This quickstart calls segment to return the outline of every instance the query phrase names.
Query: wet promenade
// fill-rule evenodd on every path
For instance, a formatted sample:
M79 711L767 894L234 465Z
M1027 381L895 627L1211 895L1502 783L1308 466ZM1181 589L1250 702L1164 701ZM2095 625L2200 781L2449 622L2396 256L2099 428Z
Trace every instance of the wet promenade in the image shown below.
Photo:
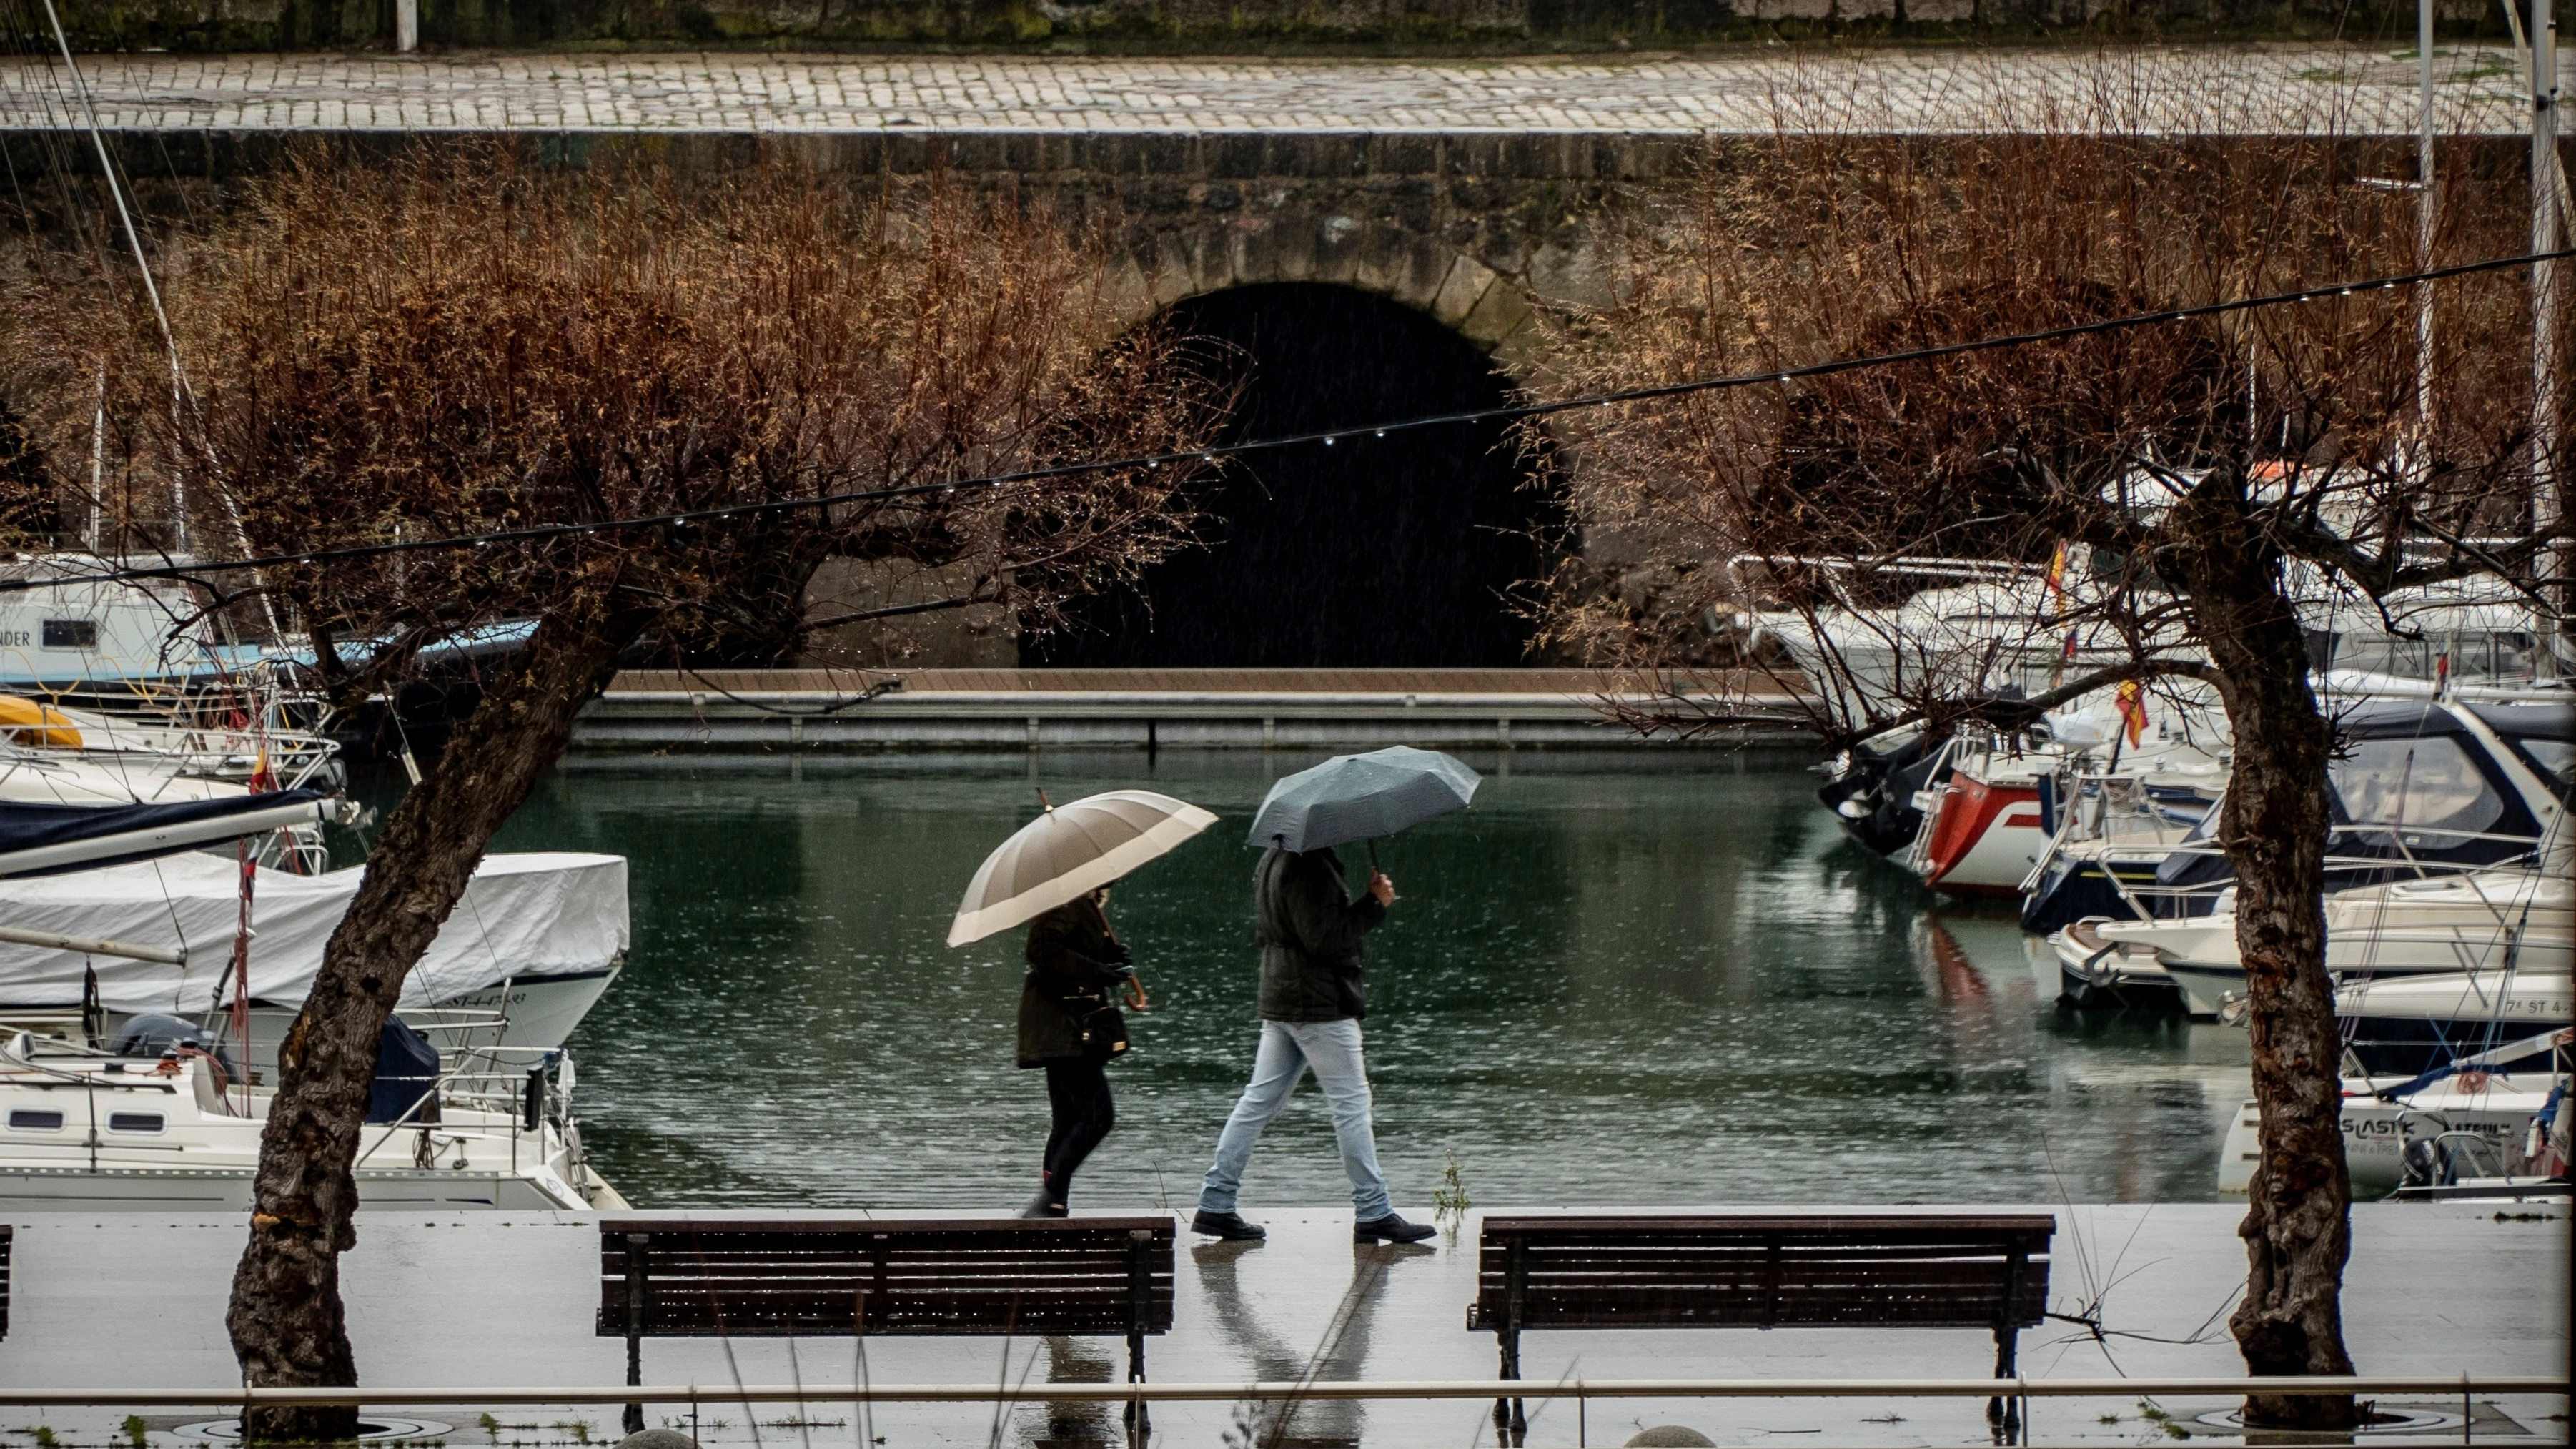
M2236 134L2320 131L2411 134L2416 126L2416 65L2397 50L2292 43L2284 46L2018 50L1744 51L1692 58L1454 61L803 56L758 54L93 56L83 63L102 125L128 130L576 130L1227 134L1301 132L1649 135L1770 134L1786 113L1814 127L1940 133L1990 130L2000 122L2048 130L2052 117L2101 103L2132 126L2177 133ZM2510 134L2528 129L2528 110L2509 47L2473 44L2439 54L2440 126L2455 133ZM0 130L74 123L78 100L49 63L0 59Z
M1483 1379L1494 1374L1493 1340L1462 1327L1476 1278L1473 1223L1451 1247L1353 1249L1345 1213L1253 1210L1273 1227L1268 1244L1182 1246L1174 1333L1151 1342L1148 1367L1156 1380ZM623 1343L593 1335L599 1259L595 1227L578 1216L368 1216L343 1270L363 1382L383 1386L617 1384ZM0 1345L0 1382L19 1385L218 1386L238 1382L221 1323L224 1295L243 1230L240 1220L137 1215L19 1217L10 1335ZM2359 1207L2344 1310L2349 1345L2362 1373L2540 1374L2563 1370L2568 1354L2568 1209L2373 1203ZM2050 1309L2099 1326L2055 1321L2023 1336L2023 1369L2035 1377L2241 1374L2223 1319L2244 1272L2236 1203L2058 1207ZM854 1376L853 1340L648 1340L645 1378L710 1388L696 1427L708 1443L834 1449L873 1435L888 1445L1067 1445L1117 1441L1116 1409L881 1405L863 1427L844 1406L815 1405L801 1425L775 1405L751 1416L713 1401L732 1383L845 1382ZM1979 1331L1713 1331L1532 1333L1523 1346L1528 1377L1933 1377L1990 1373L1991 1341ZM1532 1408L1529 1444L1620 1444L1643 1424L1688 1424L1722 1444L1921 1445L1988 1441L1980 1402L1865 1398L1834 1401L1599 1401ZM1411 1446L1493 1443L1482 1402L1315 1402L1276 1411L1231 1403L1167 1404L1152 1411L1157 1443ZM867 1367L877 1383L1110 1381L1124 1352L1115 1340L868 1339ZM616 1409L496 1408L467 1403L401 1412L450 1444L556 1445L613 1436ZM2148 1444L2170 1437L2134 1400L2036 1401L2032 1443ZM2475 1405L2475 1442L2564 1442L2564 1401L2531 1397ZM41 1421L66 1445L108 1443L125 1410L3 1410L22 1434ZM2372 1442L2462 1441L2459 1400L2391 1408L2418 1416L2419 1433L2372 1434ZM2202 1420L2230 1403L2171 1400L2155 1406L2193 1437L2240 1437ZM173 1449L200 1439L173 1432L214 1415L149 1410L149 1443Z

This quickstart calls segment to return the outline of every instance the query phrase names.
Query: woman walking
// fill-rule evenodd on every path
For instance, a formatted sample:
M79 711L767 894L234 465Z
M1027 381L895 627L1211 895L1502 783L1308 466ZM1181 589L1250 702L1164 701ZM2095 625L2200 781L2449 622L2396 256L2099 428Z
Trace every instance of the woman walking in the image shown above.
M1041 1192L1020 1215L1027 1218L1066 1217L1073 1174L1114 1126L1114 1107L1104 1065L1129 1049L1118 999L1137 1010L1148 1003L1131 964L1133 954L1117 940L1104 914L1109 891L1104 887L1042 914L1032 921L1024 955L1029 967L1018 1008L1018 1066L1045 1070L1052 1124L1043 1159Z

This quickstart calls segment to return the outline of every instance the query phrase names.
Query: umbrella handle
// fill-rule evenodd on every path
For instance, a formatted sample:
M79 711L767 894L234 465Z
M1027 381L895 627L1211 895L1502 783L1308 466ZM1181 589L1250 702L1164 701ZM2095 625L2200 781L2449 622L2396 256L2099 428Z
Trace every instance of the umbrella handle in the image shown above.
M1369 837L1368 844L1371 864L1373 872L1378 871L1377 841L1375 837Z

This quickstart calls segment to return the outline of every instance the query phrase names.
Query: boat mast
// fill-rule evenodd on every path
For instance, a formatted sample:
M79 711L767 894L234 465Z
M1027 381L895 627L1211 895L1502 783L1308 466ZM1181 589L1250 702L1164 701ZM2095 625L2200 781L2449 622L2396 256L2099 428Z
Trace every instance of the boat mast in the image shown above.
M2436 235L2438 203L2435 190L2434 81L2434 0L2419 0L2418 29L2420 109L2417 168L2418 204L2418 268L2430 271ZM2434 287L2418 285L2416 411L2421 465L2429 474L2433 443Z
M2529 185L2531 196L2531 252L2542 255L2558 246L2559 159L2557 155L2555 25L2551 0L2530 0L2529 51L2532 121ZM2558 322L2556 263L2538 261L2531 270L2533 400L2531 416L2535 528L2550 529L2560 521L2554 461L2559 423L2556 413ZM2566 548L2555 544L2541 553L2538 584L2552 617L2543 617L2536 666L2545 678L2558 675L2566 624Z

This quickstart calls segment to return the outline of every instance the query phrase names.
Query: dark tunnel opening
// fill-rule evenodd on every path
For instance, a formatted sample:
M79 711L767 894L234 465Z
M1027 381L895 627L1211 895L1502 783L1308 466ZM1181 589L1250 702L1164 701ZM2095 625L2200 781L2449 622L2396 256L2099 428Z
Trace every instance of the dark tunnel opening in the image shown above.
M1238 459L1201 497L1201 546L1152 567L1138 586L1078 603L1070 630L1022 641L1023 664L1062 667L1507 667L1523 663L1532 625L1517 609L1548 562L1543 538L1557 515L1553 489L1536 482L1504 423L1461 424L1374 437L1362 426L1383 420L1494 408L1511 401L1511 383L1466 339L1415 309L1353 288L1316 284L1259 284L1178 302L1166 316L1181 332L1208 339L1203 364L1241 379L1243 390L1226 441L1355 428L1351 437Z

